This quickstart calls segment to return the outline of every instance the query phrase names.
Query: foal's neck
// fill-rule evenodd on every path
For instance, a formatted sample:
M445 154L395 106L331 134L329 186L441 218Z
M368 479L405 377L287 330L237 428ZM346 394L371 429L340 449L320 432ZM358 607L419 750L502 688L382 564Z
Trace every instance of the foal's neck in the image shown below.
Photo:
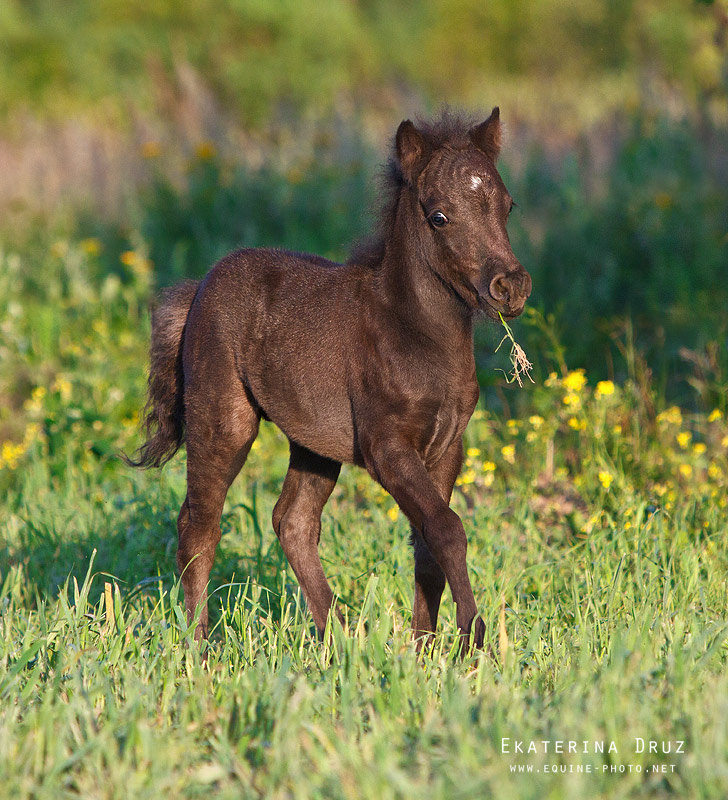
M421 229L414 210L409 206L407 197L403 195L398 205L396 222L385 241L380 271L382 289L393 310L411 326L420 330L427 338L439 342L447 349L469 349L472 356L473 312L443 279L434 265L428 259L428 249L423 246Z

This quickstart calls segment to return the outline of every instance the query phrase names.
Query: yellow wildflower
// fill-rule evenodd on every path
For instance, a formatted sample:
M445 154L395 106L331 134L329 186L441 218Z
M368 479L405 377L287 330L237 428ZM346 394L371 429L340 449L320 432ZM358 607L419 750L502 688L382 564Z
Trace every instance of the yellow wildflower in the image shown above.
M608 490L613 482L613 476L607 471L603 470L598 473L598 478L604 489Z
M563 397L563 401L564 405L569 406L578 406L580 401L578 396L575 392L570 392Z
M692 436L691 432L686 431L682 431L676 435L676 441L681 449L686 449L690 443Z
M517 432L519 425L519 421L514 419L508 419L506 424L509 431L513 432Z
M614 383L610 380L606 380L604 381L598 381L596 388L596 393L599 397L611 395L615 392L615 387Z
M467 449L466 454L469 458L475 458L481 455L481 451L479 448L475 447L471 447Z
M619 435L622 433L622 425L620 424L615 424L612 430L614 434Z
M512 464L515 463L515 445L506 445L501 448L501 452L504 458L507 462Z
M723 414L719 408L715 408L708 417L708 422L713 422L722 419Z
M544 420L541 416L537 415L533 415L529 417L529 422L534 429L538 430L543 424Z
M494 472L496 469L496 465L494 462L490 461L485 461L482 466L483 473L484 472Z
M139 423L139 414L136 410L132 412L131 417L126 417L122 419L122 425L127 428L135 428Z
M723 476L723 470L717 463L711 462L708 467L708 475L711 479L716 480L720 480Z
M657 423L673 424L678 425L682 424L682 415L679 407L675 406L672 406L656 416Z
M564 387L570 392L580 392L584 387L587 381L583 368L570 372L564 377L563 382Z
M679 471L682 476L686 478L690 478L693 473L693 469L691 465L687 463L681 463L679 466Z
M694 444L692 449L694 454L699 456L705 453L707 448L705 443L699 442Z
M40 424L36 422L31 422L26 427L24 435L23 443L26 448L34 441L38 439L42 436L42 430Z
M150 261L137 251L133 250L126 250L120 256L121 263L130 268L137 274L145 274L149 272L152 265Z
M573 429L579 431L586 429L586 421L582 419L581 420L575 417L570 417L568 420L568 425Z
M591 533L595 525L597 525L600 521L602 516L602 512L597 512L596 514L592 515L582 527L580 532L588 534Z
M474 482L476 473L474 469L469 468L458 477L456 481L456 485L460 486L472 484Z
M70 398L72 393L72 384L67 378L62 375L58 375L52 385L52 391L59 393L63 402L67 402Z
M205 161L212 160L216 155L216 149L215 144L208 140L199 143L196 148L196 155L198 159Z
M727 435L723 437L721 441L721 446L725 448L728 448L728 435Z
M80 244L82 249L87 255L94 256L99 254L101 250L101 244L98 238L87 238L82 240Z
M399 516L399 509L397 506L393 506L388 509L387 514L388 518L393 522L397 520Z
M22 456L26 449L25 445L22 443L15 444L7 440L2 446L0 453L0 466L4 466L13 471L18 465L19 458Z
M24 404L24 409L33 412L37 412L41 410L43 406L43 400L47 393L46 389L42 386L34 388L29 399L26 400Z
M150 140L143 143L141 149L141 156L146 159L151 159L159 157L162 153L160 142Z

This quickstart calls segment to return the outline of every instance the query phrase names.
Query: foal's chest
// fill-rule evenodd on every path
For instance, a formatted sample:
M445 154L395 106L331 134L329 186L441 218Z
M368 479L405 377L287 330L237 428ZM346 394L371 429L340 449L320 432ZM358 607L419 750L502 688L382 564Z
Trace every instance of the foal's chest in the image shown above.
M441 402L429 424L422 454L423 460L427 466L437 463L452 444L462 436L475 407L479 394L478 383L474 381L464 386L454 387L448 387L449 391L445 391Z

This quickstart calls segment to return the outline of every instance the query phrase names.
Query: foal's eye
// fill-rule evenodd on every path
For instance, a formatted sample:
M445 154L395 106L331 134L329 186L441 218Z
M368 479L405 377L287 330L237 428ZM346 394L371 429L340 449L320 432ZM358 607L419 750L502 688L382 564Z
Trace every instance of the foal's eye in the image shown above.
M445 214L440 211L435 211L429 216L429 220L432 225L437 228L441 228L448 223L448 219Z

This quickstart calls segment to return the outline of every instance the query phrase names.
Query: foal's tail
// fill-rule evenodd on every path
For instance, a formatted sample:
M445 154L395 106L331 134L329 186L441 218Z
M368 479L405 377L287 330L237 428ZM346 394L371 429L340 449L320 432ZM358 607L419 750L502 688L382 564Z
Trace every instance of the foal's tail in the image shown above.
M189 311L199 286L199 281L187 281L163 291L160 301L153 311L147 400L143 425L147 439L138 451L136 460L123 455L124 460L130 465L144 468L161 466L172 458L182 444L184 437L184 416L182 350L183 335Z

